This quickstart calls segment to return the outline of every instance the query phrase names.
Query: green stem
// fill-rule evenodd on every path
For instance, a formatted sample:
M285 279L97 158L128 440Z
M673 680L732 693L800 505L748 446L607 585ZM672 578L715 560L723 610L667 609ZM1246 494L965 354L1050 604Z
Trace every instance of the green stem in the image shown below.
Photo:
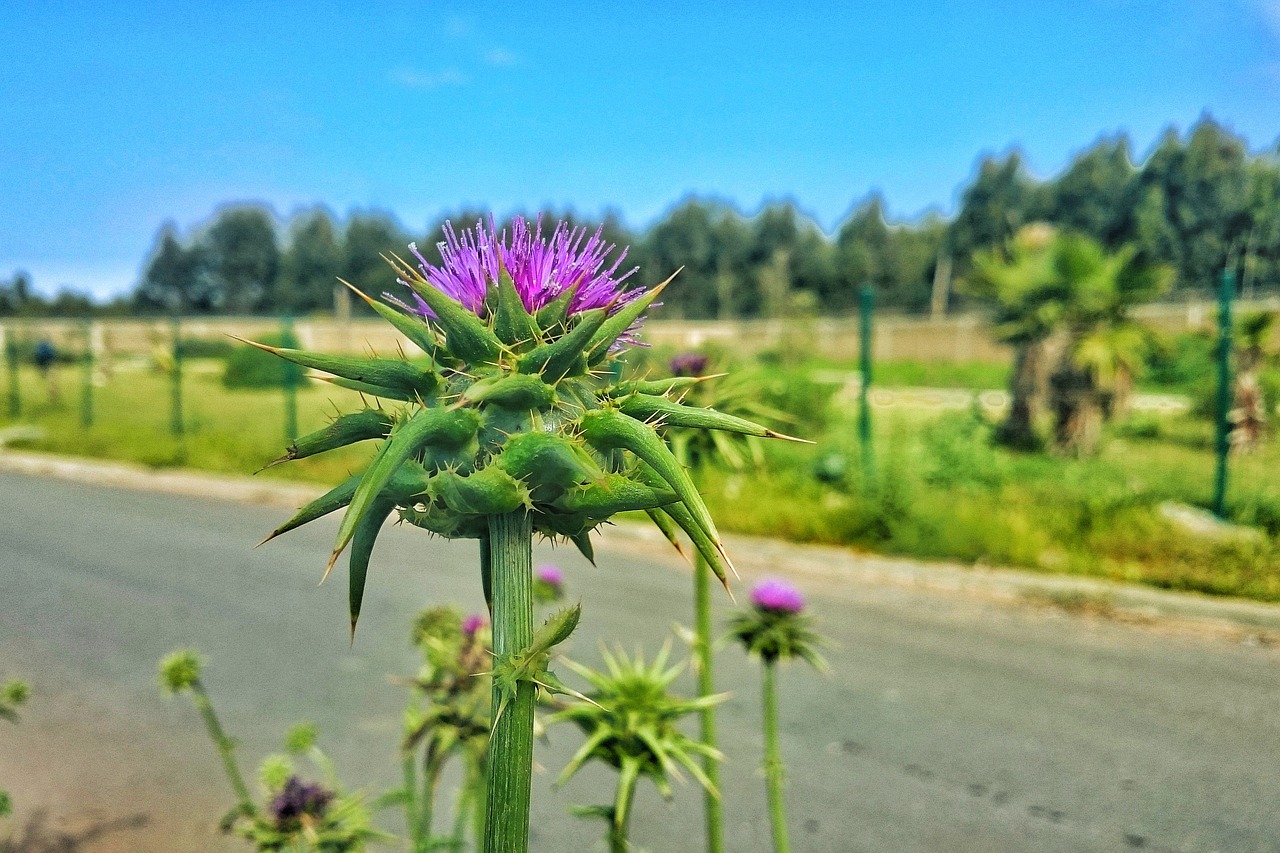
M174 437L181 439L184 434L184 426L182 388L182 363L180 318L175 314L172 320L172 360L171 383L171 432Z
M703 697L714 694L714 675L713 671L710 567L700 555L696 555L694 576L696 631L695 650L698 672L698 696ZM719 791L720 784L719 761L713 756L703 756L704 769L713 789L704 792L706 847L708 853L723 853L723 811ZM708 707L701 711L701 736L703 743L713 748L717 747L716 724L716 708Z
M533 746L534 684L522 680L517 686L515 697L508 701L493 725L488 764L487 811L484 849L489 853L527 853ZM492 579L492 626L495 657L500 661L529 647L533 633L532 525L529 515L522 510L512 513L490 516L488 536ZM497 715L501 697L495 686L493 706Z
M8 400L9 406L9 418L16 420L21 416L21 400L18 341L16 324L12 324L6 329L5 350L9 376Z
M83 370L83 378L81 402L81 425L87 428L92 426L94 421L93 402L93 384L94 366L93 343L93 325L91 320L84 323L84 336L85 350Z
M201 715L211 738L221 757L227 777L238 799L241 810L248 815L254 814L255 810L249 790L234 759L234 743L230 737L226 735L217 718L210 700L202 684L197 680L192 686L193 702Z
M777 703L775 674L776 666L774 661L766 660L764 666L763 695L764 714L765 768L769 809L772 828L772 834L775 853L789 853L783 798L783 767L779 751Z
M612 818L608 822L609 831L608 840L610 853L626 853L630 850L629 839L629 825L633 809L635 790L635 786L632 784L627 795L626 810L626 818L620 822Z
M443 769L443 762L430 756L424 759L422 792L419 802L417 824L414 836L417 850L427 853L431 850L435 801L440 777Z
M417 792L416 755L410 751L403 759L403 788L405 796L405 820L410 836L411 846L416 848L417 840L416 836L417 816Z

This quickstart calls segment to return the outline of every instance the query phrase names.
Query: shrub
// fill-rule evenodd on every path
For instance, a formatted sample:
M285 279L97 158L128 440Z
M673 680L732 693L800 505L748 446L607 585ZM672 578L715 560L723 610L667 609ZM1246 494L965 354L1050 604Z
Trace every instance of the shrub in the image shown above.
M237 346L227 358L222 381L225 387L235 389L281 388L290 380L300 383L304 372L296 365L268 353L249 346ZM268 345L295 348L299 345L292 333L274 333L260 336L260 342Z

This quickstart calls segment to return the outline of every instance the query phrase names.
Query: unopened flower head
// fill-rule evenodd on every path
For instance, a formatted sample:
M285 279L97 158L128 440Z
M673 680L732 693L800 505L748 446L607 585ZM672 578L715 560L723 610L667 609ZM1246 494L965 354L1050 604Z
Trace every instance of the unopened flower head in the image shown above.
M759 609L771 612L797 614L804 610L805 602L803 595L797 589L783 581L774 579L767 579L757 584L752 590L751 596L753 604Z
M541 215L532 224L517 215L508 230L498 231L492 215L487 224L479 219L473 229L456 230L451 222L444 223L444 241L438 244L442 265L431 264L413 243L409 246L426 281L476 314L487 314L486 300L495 290L501 271L506 269L527 311L535 312L571 288L577 288L568 306L569 315L612 305L613 311L642 294L642 289L624 290L624 283L638 268L618 273L628 251L624 248L610 261L617 246L605 241L601 227L588 237L586 228L574 228L560 220L549 237L544 236ZM432 317L431 309L415 294L419 313Z
M199 681L202 662L197 652L192 649L180 649L171 653L160 662L159 673L161 683L169 691L175 693L191 688Z

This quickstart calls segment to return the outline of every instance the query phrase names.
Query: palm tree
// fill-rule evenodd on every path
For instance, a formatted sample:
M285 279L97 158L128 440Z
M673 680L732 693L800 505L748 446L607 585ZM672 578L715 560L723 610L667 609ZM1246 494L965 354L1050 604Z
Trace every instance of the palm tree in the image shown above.
M1256 449L1261 440L1266 425L1268 405L1259 377L1259 371L1266 357L1266 348L1278 316L1275 311L1254 311L1240 318L1236 331L1237 349L1237 369L1233 392L1231 446L1235 452L1248 452Z
M1011 408L996 433L996 440L1009 447L1026 450L1037 450L1042 444L1034 426L1044 403L1046 375L1046 345L1060 322L1063 312L1062 292L1053 270L1052 251L1055 234L1050 226L1040 223L1022 228L1008 246L976 252L973 259L974 270L961 286L965 291L989 302L994 307L993 322L995 339L1014 348L1014 365L1010 382Z
M1135 260L1136 251L1129 246L1111 254L1094 239L1074 233L1055 236L1051 249L1053 276L1061 298L1066 339L1060 359L1049 379L1055 417L1054 444L1061 451L1085 456L1095 452L1104 418L1124 416L1135 379L1143 363L1148 340L1147 331L1131 317L1132 306L1159 296L1168 286L1173 275L1167 267L1145 265Z

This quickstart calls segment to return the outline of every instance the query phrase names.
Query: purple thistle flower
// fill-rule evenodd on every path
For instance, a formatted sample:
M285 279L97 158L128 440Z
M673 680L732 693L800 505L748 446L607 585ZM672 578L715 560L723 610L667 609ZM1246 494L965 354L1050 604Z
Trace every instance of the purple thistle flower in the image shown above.
M551 302L571 287L578 287L568 307L569 315L611 305L614 311L641 295L643 288L625 290L623 284L639 267L635 267L620 275L618 271L628 252L624 247L610 263L616 245L604 242L602 226L588 237L586 228L572 228L563 221L558 222L550 237L544 237L541 215L531 225L522 217L515 217L509 231L498 232L492 215L487 223L478 220L474 229L464 229L460 234L448 220L443 227L445 240L438 244L442 262L439 267L428 262L413 243L409 246L426 281L479 316L487 314L486 299L494 292L501 268L506 269L526 309L532 313ZM429 318L434 315L416 293L417 312ZM622 339L624 343L635 343L629 331Z
M768 579L757 584L752 590L751 596L753 604L761 610L779 613L799 614L806 604L803 595L794 587L784 581L773 579Z
M482 614L474 613L467 616L462 623L462 630L465 635L469 637L474 637L487 623L486 619Z
M307 815L315 817L320 817L335 795L318 784L301 782L297 776L291 776L287 781L284 788L273 800L270 807L271 813L277 824L281 826Z
M538 567L536 575L536 579L553 587L559 587L563 585L563 572L556 566L547 564Z
M672 358L669 364L670 371L674 376L685 377L700 376L705 370L709 361L708 356L695 352L683 352Z

